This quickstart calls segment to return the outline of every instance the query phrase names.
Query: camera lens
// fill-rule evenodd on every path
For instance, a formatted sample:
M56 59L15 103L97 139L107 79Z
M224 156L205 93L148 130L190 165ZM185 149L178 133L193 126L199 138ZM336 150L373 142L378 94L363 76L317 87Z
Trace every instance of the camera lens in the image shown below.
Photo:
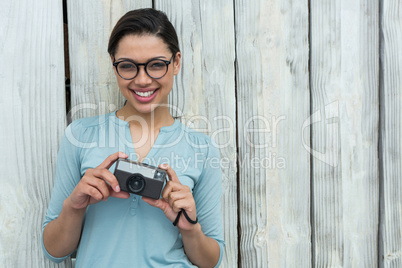
M127 185L130 191L134 193L138 193L142 191L143 190L145 186L145 182L143 176L140 174L135 174L128 180Z

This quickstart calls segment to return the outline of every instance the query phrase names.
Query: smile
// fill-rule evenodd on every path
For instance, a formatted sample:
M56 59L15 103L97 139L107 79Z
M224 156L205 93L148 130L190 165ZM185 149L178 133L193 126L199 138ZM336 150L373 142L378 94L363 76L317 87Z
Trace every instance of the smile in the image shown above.
M137 95L143 97L149 97L157 90L155 90L151 91L142 92L136 91L132 91Z

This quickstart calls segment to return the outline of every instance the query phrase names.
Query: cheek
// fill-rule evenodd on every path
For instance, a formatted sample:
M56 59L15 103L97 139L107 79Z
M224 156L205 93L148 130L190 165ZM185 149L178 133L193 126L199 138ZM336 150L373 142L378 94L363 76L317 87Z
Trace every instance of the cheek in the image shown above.
M163 82L169 90L172 88L174 81L175 74L174 74L173 70L171 70L165 75L167 76L163 77L164 81L163 79L164 82Z
M130 80L126 80L121 78L118 74L115 68L113 68L116 80L117 83L120 88L123 87L127 86L130 82Z
M170 92L173 86L173 77L169 78L171 77L168 78L163 81L164 90L168 93Z
M123 95L127 94L128 88L128 84L129 86L130 81L122 79L119 76L117 79L117 84L120 90Z

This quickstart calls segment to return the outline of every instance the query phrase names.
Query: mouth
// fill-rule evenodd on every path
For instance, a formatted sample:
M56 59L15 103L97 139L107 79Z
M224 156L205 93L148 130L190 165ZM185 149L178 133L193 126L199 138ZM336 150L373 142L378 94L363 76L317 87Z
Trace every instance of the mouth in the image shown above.
M141 97L149 97L154 94L156 90L148 91L143 92L137 91L132 90L132 92L133 92L137 95Z
M142 89L145 91L132 90L130 89L133 95L136 100L142 103L147 103L153 100L157 94L158 88L154 89L146 90Z

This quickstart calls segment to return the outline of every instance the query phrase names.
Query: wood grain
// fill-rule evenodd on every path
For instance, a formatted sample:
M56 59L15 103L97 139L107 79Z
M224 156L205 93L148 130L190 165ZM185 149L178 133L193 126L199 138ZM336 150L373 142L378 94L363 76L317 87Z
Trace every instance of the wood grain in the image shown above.
M183 56L181 72L176 78L169 101L172 113L184 123L213 137L220 147L224 174L222 203L226 246L222 267L402 267L402 156L401 152L402 106L402 6L398 0L369 1L325 0L226 1L222 0L169 1L157 0L88 1L68 1L68 16L72 109L68 114L69 120L106 113L122 106L123 100L116 83L107 49L109 35L116 21L128 10L152 6L165 11L177 30ZM70 259L59 265L50 263L43 255L41 245L41 226L50 197L59 142L66 125L64 77L62 1L35 0L0 1L0 82L2 86L0 102L0 267L71 267Z
M220 0L216 1L167 1L157 0L154 7L166 12L175 27L178 34L182 56L182 68L180 74L176 77L175 82L169 101L171 108L172 114L180 118L183 123L191 127L207 134L214 139L220 148L222 160L221 165L223 172L223 185L222 206L224 227L225 249L223 260L221 267L236 267L238 250L237 243L237 207L236 158L235 72L234 68L235 50L233 6L232 2Z
M378 23L379 5L374 1L311 1L311 79L312 113L313 122L312 126L313 194L313 265L319 267L375 267L377 263L377 244L379 192L378 163L378 88L379 62Z
M131 0L118 1L103 1L89 0L87 1L67 1L68 17L71 84L71 110L69 113L69 120L74 120L79 118L93 116L106 113L113 111L122 106L124 102L117 85L110 57L107 51L107 47L110 34L117 20L128 11L137 8L152 7L152 0L130 1Z
M303 144L309 145L310 136L309 127L302 129L303 123L309 116L308 31L308 1L271 1L265 3L260 1L239 1L235 2L236 19L235 26L236 31L237 81L237 104L239 147L239 180L240 222L241 234L240 241L241 267L311 267L310 220L310 157Z
M45 258L42 251L41 240L42 225L53 185L53 177L58 147L65 127L65 109L62 2L49 0L35 1L19 0L15 1L0 1L0 55L2 62L0 69L1 96L0 101L0 253L0 267L63 267L71 265L69 260L57 266Z
M401 143L402 129L402 15L402 6L400 1L390 0L382 0L381 5L381 93L380 97L381 99L381 152L380 156L381 160L381 204L380 209L381 213L380 234L379 267L402 267L402 238L401 234L402 224L402 153Z

